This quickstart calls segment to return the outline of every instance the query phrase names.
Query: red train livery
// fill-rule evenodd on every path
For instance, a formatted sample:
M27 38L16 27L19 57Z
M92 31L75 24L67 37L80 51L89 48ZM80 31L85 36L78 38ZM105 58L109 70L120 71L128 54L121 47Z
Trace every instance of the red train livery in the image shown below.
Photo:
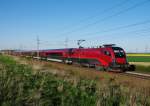
M103 45L102 47L96 48L78 48L60 49L44 50L40 50L39 52L39 56L38 58L52 61L63 62L69 64L77 64L75 63L82 65L82 66L95 67L98 69L98 68L101 70L110 70L108 71L115 70L119 70L123 71L132 70L134 71L135 69L134 65L129 65L129 63L127 61L126 54L124 50L122 48L114 46L115 45ZM23 51L23 52L19 54L26 56L31 56L35 58L36 58L37 52L35 51Z

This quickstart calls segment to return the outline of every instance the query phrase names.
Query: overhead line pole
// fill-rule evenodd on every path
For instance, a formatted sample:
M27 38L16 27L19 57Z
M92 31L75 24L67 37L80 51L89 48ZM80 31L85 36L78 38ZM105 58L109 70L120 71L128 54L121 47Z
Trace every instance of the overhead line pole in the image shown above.
M39 49L40 43L39 36L37 36L37 57L39 57Z
M65 47L68 48L68 37L66 37L65 43Z

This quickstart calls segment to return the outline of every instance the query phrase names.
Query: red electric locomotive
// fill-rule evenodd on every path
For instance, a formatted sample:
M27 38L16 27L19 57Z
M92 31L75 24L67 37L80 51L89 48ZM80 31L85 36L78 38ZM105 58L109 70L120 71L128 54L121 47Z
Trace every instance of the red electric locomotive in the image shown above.
M117 70L121 71L132 70L134 71L135 69L134 65L129 65L128 61L127 63L126 55L125 51L121 48L120 47L116 47L113 45L103 45L102 47L96 48L76 48L62 49L48 50L44 50L39 52L39 57L40 55L41 59L46 59L52 61L63 62L68 64L72 64L77 63L83 66L94 67L95 67L100 70L106 70L110 71Z

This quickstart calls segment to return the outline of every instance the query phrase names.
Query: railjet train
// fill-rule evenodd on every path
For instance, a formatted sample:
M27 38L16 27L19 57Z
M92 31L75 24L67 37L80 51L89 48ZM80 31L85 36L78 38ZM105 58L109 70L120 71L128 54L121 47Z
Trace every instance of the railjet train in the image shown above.
M53 61L60 62L68 64L79 64L82 66L94 67L99 70L114 71L114 70L121 71L133 71L135 70L135 66L134 65L130 65L127 61L126 54L124 50L122 48L114 46L114 44L109 44L111 45L104 45L98 48L81 48L83 47L77 48L57 49L45 50L40 50L39 52L35 51L16 51L15 50L14 55L18 55L22 56L31 57L39 59ZM37 56L38 54L38 58Z

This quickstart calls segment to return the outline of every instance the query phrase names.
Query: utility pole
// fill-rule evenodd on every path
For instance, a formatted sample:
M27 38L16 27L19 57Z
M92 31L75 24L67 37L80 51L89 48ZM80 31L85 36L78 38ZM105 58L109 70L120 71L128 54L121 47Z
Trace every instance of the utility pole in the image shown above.
M65 42L65 47L68 48L68 37L66 37Z
M39 36L37 36L37 57L39 57L39 47L40 43Z
M145 48L145 53L148 53L148 45L146 45Z
M135 52L138 53L138 48L136 48Z
M20 55L22 55L23 47L22 43L21 45L20 43L19 50Z

